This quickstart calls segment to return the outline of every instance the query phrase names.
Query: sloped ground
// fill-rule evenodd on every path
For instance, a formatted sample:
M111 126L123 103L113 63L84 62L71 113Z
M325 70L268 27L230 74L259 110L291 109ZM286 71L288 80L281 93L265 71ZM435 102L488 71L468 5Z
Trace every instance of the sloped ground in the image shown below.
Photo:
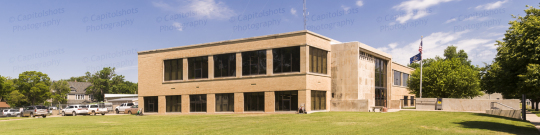
M450 112L400 111L402 112L382 113L338 112L315 113L306 115L290 114L260 115L256 114L244 115L156 115L136 116L132 115L102 116L73 116L17 120L13 121L0 121L0 134L128 134L243 134L491 134L539 134L538 130L528 122L515 119L474 113Z

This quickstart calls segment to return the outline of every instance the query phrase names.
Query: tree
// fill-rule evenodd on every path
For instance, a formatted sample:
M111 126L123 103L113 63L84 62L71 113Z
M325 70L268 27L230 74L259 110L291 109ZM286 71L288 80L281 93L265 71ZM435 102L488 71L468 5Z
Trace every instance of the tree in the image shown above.
M104 94L112 92L115 86L123 82L124 80L124 76L115 74L115 68L106 67L99 71L98 71L94 74L90 74L90 72L86 72L86 75L89 80L92 84L93 85L88 88L90 90L86 91L86 94L90 94L94 95L94 98L99 101L103 101L104 99Z
M88 76L79 76L77 77L71 77L71 78L66 80L66 81L73 82L87 82L89 80Z
M41 72L33 71L25 71L19 75L19 77L16 82L16 83L18 87L17 89L24 95L25 95L29 102L33 105L36 103L42 103L46 100L50 98L51 95L50 88L51 83L49 78L48 75Z
M27 102L27 98L21 93L17 90L15 90L11 92L10 91L9 95L6 99L7 103L11 106L15 107L16 106L22 106Z
M56 81L52 83L51 88L51 90L53 90L52 96L51 96L53 100L52 102L56 102L59 104L64 103L67 101L66 97L69 92L71 91L70 87L68 83L68 81L64 80L59 80L61 81Z
M497 92L502 93L505 98L520 98L521 94L525 94L530 99L534 101L538 104L540 92L537 79L540 61L540 26L540 10L530 6L525 6L529 8L525 10L526 15L517 17L512 15L516 20L509 22L510 26L506 33L502 41L497 41L497 54L493 63L482 77L482 87L490 92Z
M0 77L0 101L1 101L5 100L14 89L12 84L14 84L11 82L13 81L8 78L1 76Z
M470 98L478 96L483 94L480 90L479 72L472 67L468 65L463 64L461 59L457 58L453 58L451 59L445 59L447 60L440 59L436 60L430 64L430 66L423 68L423 76L422 80L423 84L423 97L438 98ZM414 70L410 79L408 87L412 94L419 96L420 90L420 70Z
M468 56L466 52L463 50L459 50L461 51L457 52L457 47L452 45L450 46L448 46L444 51L444 53L445 59L449 59L458 58L460 61L461 59L462 64L469 65L471 65L471 61L469 59L468 61Z

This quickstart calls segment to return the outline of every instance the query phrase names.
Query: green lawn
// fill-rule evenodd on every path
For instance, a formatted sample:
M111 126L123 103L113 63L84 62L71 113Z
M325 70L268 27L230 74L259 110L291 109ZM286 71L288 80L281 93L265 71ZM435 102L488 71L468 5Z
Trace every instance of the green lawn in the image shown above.
M338 112L316 113L306 115L290 114L222 115L155 115L137 116L131 115L109 116L78 116L54 117L8 121L0 121L0 134L125 134L129 133L134 134L540 134L531 123L515 119L481 114L454 112L433 112L411 111L400 111L402 112L381 113Z
M540 117L540 111L536 111L533 109L527 109L528 111L535 114Z

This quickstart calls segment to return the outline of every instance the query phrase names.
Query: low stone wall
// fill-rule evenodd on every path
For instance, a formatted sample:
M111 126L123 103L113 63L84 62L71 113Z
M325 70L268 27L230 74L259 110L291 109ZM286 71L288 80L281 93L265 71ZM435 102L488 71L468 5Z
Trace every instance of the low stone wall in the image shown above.
M521 112L522 114L521 110L502 110L497 109L493 110L486 110L486 114L494 115L499 116L508 117L512 118L521 119Z
M498 102L506 105L515 109L519 109L519 105L520 101L517 99L494 100L490 100L486 99L485 100L481 99L459 99L447 98L443 98L442 101L442 110L447 111L481 111L490 110L491 108L491 102ZM497 107L503 110L513 110L509 108L498 104L495 104L495 107Z
M416 109L421 110L435 110L436 105L437 101L437 98L417 98L416 101Z
M351 111L368 112L369 110L368 101L367 99L364 99L360 100L331 100L331 111Z
M401 109L401 100L391 100L390 105L390 109Z

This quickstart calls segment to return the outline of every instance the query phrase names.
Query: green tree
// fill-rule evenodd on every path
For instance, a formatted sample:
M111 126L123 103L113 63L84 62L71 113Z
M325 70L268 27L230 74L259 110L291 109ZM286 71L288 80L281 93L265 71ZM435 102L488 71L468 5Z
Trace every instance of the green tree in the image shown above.
M71 90L69 86L68 81L64 80L59 80L61 81L56 81L52 83L51 88L51 90L53 90L51 98L54 100L51 102L56 102L59 104L68 102L67 101L66 96Z
M1 76L0 77L0 101L6 100L6 99L9 95L14 89L12 84L14 84L11 82L13 81L8 78Z
M460 61L461 59L462 64L469 65L471 65L471 61L468 59L468 55L467 54L464 50L459 50L461 51L457 52L457 47L452 45L450 46L448 46L444 51L444 53L445 59L449 59L458 58Z
M104 94L114 92L114 87L118 87L115 85L121 84L124 80L124 76L122 75L117 75L115 72L115 68L106 67L101 70L93 74L90 74L90 72L86 72L86 75L89 80L92 84L93 85L88 88L90 90L86 91L86 94L92 94L96 100L101 101L105 100L104 99Z
M26 96L29 102L33 105L36 103L42 103L46 100L50 98L51 94L50 89L51 82L50 79L47 74L41 73L43 72L31 71L26 71L20 74L19 73L19 77L16 82L18 88L17 88L22 94Z
M521 98L521 94L526 94L528 98L534 101L538 104L540 91L537 80L540 61L540 10L530 6L525 6L529 8L525 10L526 15L517 17L512 15L516 20L509 22L510 26L506 33L502 41L497 41L497 54L493 63L482 77L482 88L490 92L497 92L502 93L505 98Z
M88 76L79 76L77 77L72 77L69 79L67 79L67 81L72 82L87 82L89 80Z
M457 58L453 58L451 59L445 59L447 60L440 59L436 60L430 64L430 66L423 68L423 91L422 93L423 97L436 98L470 98L484 94L480 90L479 72L472 67L467 65L463 64L461 59ZM408 87L412 94L416 94L416 96L419 96L420 90L420 70L414 70L410 79Z
M9 95L6 99L8 104L13 107L20 106L24 106L27 101L27 100L26 96L25 96L17 90L15 90L11 92L10 91Z

